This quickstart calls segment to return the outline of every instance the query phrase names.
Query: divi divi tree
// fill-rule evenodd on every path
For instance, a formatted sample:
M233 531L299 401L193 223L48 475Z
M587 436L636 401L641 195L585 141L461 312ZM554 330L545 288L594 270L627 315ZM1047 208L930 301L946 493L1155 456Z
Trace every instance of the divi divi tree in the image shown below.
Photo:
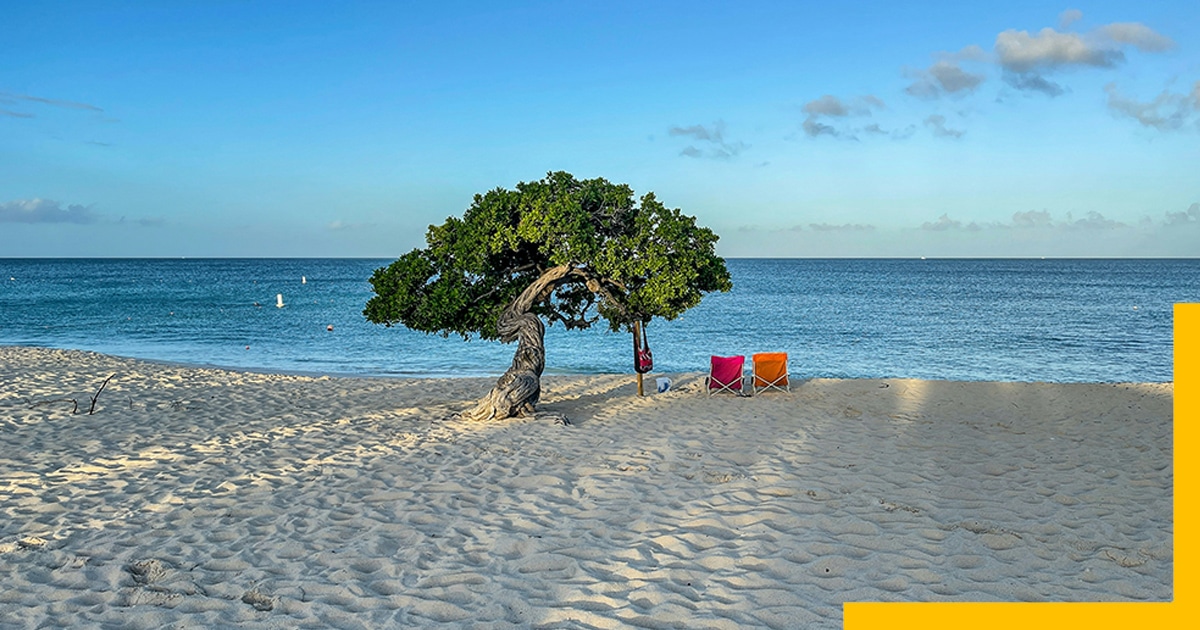
M519 342L511 365L487 396L463 417L480 420L533 414L540 395L540 377L545 366L544 321L571 329L588 328L603 318L611 331L631 330L634 322L646 323L655 316L670 320L699 303L705 292L727 291L733 287L724 260L714 253L718 236L678 210L665 207L651 192L636 200L632 188L600 179L579 180L566 172L553 172L540 181L519 183L514 190L499 188L475 197L462 218L453 217L427 230L425 249L414 249L387 266L376 270L370 280L375 294L367 303L363 314L369 321L389 326L399 324L422 332Z

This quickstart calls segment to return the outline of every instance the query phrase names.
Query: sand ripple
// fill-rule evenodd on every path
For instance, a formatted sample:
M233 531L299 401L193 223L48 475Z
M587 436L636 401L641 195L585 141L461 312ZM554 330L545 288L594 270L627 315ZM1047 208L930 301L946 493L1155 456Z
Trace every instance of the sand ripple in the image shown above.
M571 428L540 418L473 425L450 416L491 385L485 378L447 381L316 378L166 366L73 351L0 347L0 627L305 627L372 628L395 626L646 628L839 627L842 601L1093 600L1170 600L1172 595L1172 385L1086 385L817 380L800 383L792 394L746 398L702 396L695 375L675 376L679 390L639 400L627 376L547 377L542 409L571 417ZM96 386L114 373L92 416L85 413ZM82 414L63 403L38 404L64 398L80 399Z

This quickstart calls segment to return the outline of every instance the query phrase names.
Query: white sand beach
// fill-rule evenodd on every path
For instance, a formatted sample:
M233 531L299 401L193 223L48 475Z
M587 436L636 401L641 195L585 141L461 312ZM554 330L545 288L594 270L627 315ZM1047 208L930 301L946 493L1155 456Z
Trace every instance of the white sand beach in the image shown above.
M896 380L796 380L791 394L707 398L699 374L675 375L675 390L639 399L631 376L546 377L540 410L569 416L571 427L540 418L471 424L451 417L489 389L493 379L413 380L274 375L166 365L75 351L0 346L0 628L81 627L178 628L366 628L438 626L492 628L839 628L843 601L1169 601L1172 597L1172 384L1033 384ZM90 399L111 374L92 415Z

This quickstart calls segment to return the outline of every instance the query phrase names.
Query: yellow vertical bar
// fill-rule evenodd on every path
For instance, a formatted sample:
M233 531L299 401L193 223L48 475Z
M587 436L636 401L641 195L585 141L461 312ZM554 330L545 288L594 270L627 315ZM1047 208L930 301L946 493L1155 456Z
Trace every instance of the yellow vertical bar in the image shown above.
M1174 355L1175 403L1174 432L1174 550L1174 591L1176 603L1185 602L1189 604L1197 601L1195 587L1196 575L1200 570L1200 560L1197 556L1197 526L1196 513L1200 506L1200 480L1197 476L1197 454L1200 450L1200 427L1196 424L1200 418L1200 304L1176 304L1174 313L1175 339Z

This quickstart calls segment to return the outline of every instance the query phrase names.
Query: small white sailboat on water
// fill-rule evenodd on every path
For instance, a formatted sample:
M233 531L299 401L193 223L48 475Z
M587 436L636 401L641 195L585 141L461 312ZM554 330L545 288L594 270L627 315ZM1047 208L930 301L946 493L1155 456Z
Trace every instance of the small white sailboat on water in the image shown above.
M277 294L277 298L276 305L277 308L283 308L285 305L283 301L283 298L281 293Z

